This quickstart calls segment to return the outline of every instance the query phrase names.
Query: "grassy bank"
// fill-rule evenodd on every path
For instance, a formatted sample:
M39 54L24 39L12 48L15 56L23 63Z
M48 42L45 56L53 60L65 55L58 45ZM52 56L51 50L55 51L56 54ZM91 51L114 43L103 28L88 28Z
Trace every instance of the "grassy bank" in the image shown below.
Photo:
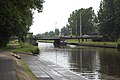
M49 43L53 43L55 41L53 40L38 40L38 42L42 42Z
M106 47L113 48L117 48L118 44L119 43L111 42L82 42L78 44L83 45L85 45L98 47Z
M74 43L82 46L87 46L100 47L104 47L117 48L119 43L120 42L93 42L89 40L86 41L88 42L83 41L85 42L80 41L80 42L76 39L70 39L72 40L67 40L67 43L72 44L70 43Z
M30 52L36 55L37 54L41 53L40 52L39 48L36 46L34 46L28 43L22 43L19 45L20 46L15 49L11 50L11 51L15 53L18 52Z
M103 47L114 48L118 48L118 46L119 42L92 42L92 40L91 39L87 39L83 41L80 39L81 40L75 39L70 39L66 40L68 44L76 44L82 46L88 46L99 47ZM52 43L55 41L51 40L40 40L37 42L41 42Z

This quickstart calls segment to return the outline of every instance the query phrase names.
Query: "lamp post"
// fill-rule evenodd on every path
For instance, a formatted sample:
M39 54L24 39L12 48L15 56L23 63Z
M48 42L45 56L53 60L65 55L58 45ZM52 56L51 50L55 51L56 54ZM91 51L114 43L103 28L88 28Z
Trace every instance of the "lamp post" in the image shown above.
M55 22L55 38L57 36L56 32L57 26L57 22Z
M80 11L80 38L82 35L82 20L81 15L82 13Z
M77 19L76 21L76 38L77 36Z

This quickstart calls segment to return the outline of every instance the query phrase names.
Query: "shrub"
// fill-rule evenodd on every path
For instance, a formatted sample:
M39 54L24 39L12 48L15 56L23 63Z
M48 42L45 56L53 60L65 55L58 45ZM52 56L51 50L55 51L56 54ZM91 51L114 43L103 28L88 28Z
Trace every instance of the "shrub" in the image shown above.
M32 46L30 50L33 54L39 54L40 51L38 47L36 46Z
M36 55L37 54L41 53L40 52L39 48L36 46L34 46L28 43L21 43L20 46L21 47L11 51L14 52L31 52Z

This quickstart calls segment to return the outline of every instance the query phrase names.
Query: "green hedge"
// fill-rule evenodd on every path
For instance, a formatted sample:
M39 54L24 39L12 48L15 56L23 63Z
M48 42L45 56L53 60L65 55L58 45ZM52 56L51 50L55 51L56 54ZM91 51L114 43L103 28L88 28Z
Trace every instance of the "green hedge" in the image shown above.
M15 52L32 52L34 54L39 54L40 52L39 48L36 46L34 46L28 43L21 43L19 48L17 48L13 50L10 51Z

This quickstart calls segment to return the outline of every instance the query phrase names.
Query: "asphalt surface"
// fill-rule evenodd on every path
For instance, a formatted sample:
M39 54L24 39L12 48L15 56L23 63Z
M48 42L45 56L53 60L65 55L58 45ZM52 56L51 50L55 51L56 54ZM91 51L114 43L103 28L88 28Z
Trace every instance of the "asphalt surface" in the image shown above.
M13 57L12 57L10 52L8 51L0 51L0 80L18 80L16 76L16 72L15 65L13 59Z

